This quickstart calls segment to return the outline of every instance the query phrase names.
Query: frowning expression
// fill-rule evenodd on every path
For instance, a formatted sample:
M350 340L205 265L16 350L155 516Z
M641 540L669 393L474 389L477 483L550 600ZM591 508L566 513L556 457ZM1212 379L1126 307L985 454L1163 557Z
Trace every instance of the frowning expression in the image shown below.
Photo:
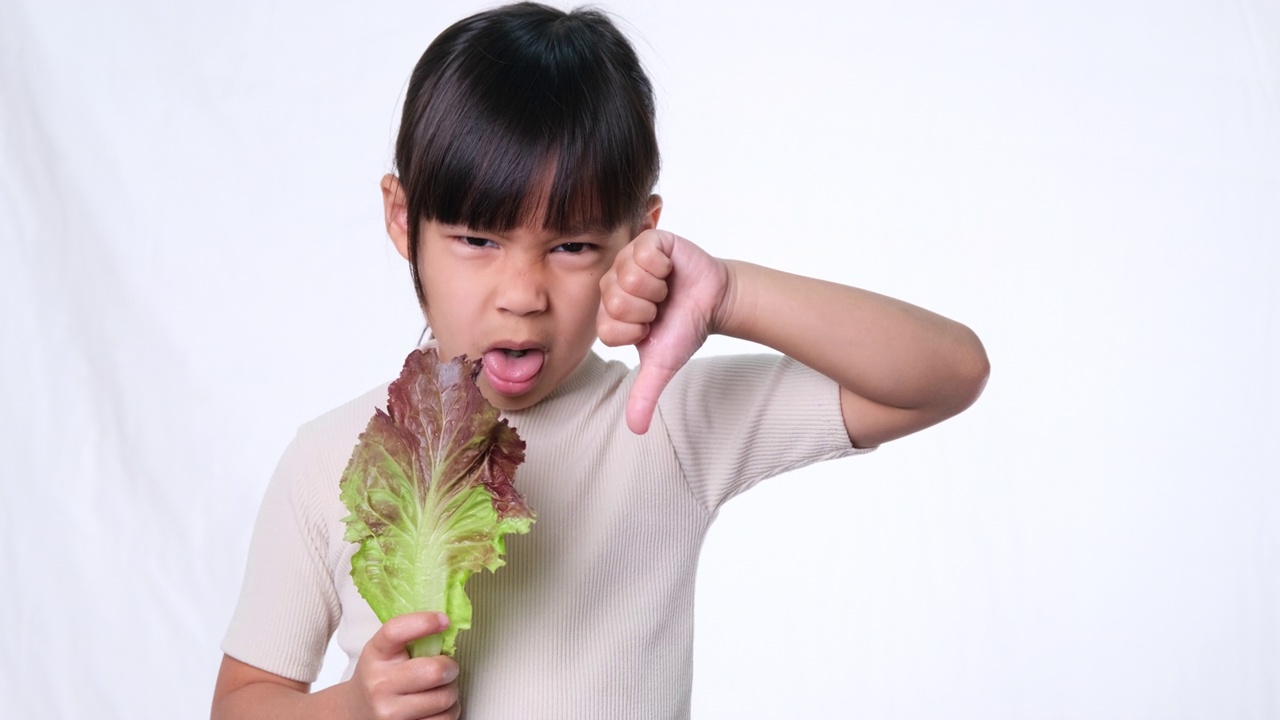
M522 227L498 233L426 221L420 225L418 261L426 303L425 313L443 358L461 355L485 360L478 384L487 399L502 410L525 409L546 397L580 364L596 339L596 317L600 296L599 281L633 233L627 226L608 232L589 232L561 235L537 228Z

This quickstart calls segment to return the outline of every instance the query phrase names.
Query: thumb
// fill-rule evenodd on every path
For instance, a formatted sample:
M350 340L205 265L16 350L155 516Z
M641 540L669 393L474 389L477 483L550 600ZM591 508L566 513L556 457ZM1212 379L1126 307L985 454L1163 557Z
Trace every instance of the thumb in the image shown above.
M662 346L654 344L653 337L648 337L638 347L640 359L637 375L629 395L626 411L626 421L630 430L637 435L645 434L649 428L660 395L687 358L676 359L663 352Z
M413 612L390 618L371 638L366 647L377 659L388 660L407 656L406 645L411 641L439 633L445 630L449 624L448 616L442 612Z

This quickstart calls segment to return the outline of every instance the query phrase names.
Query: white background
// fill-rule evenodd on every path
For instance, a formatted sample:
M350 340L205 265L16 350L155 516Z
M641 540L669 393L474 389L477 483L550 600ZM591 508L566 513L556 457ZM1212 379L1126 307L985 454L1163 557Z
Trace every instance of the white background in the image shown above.
M643 55L658 92L665 225L716 253L874 289L930 308L971 325L985 341L994 369L984 397L965 415L869 455L817 466L768 482L727 507L705 546L698 595L694 717L1007 718L1280 718L1280 4L1273 2L623 2L610 3ZM300 423L394 375L421 328L406 268L383 234L377 180L389 167L402 90L414 61L438 31L482 5L462 2L309 3L3 0L0 5L0 718L175 718L205 717L257 505L279 453ZM743 349L713 341L707 353Z

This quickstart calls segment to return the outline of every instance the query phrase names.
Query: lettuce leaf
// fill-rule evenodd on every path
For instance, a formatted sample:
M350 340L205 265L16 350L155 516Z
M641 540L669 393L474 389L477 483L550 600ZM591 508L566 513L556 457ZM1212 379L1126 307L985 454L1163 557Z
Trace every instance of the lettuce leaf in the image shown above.
M484 567L492 572L504 564L504 534L528 532L535 516L512 484L517 466L523 461L525 443L480 392L475 382L481 363L461 358L441 362L434 348L412 351L388 392L388 413L378 409L361 435L340 482L340 497L347 509L345 540L361 544L353 557L351 573L356 587L382 622L401 614L421 610L445 611L451 620L446 632L410 643L411 656L454 654L458 632L471 627L471 603L463 588L470 575Z

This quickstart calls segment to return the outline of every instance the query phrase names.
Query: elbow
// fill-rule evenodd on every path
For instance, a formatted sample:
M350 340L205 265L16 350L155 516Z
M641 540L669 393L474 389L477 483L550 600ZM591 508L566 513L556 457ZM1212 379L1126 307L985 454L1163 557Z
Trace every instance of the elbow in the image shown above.
M956 406L953 414L958 414L973 405L983 393L990 376L990 361L983 344L976 334L970 328L962 326L962 350L957 354L955 390Z

